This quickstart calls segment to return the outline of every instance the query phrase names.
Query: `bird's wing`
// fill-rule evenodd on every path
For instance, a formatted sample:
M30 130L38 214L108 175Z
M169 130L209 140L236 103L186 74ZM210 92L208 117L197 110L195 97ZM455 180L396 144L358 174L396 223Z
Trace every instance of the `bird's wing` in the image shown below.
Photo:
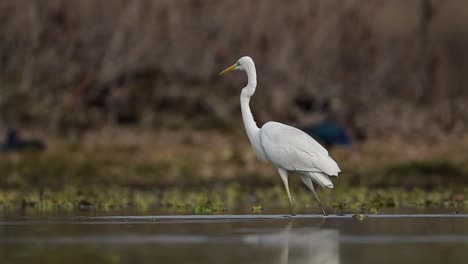
M277 166L288 170L301 171L308 171L323 172L329 175L337 175L340 170L335 161L328 155L328 151L312 138L304 132L296 128L275 122L267 122L261 129L260 133L262 146L270 161Z

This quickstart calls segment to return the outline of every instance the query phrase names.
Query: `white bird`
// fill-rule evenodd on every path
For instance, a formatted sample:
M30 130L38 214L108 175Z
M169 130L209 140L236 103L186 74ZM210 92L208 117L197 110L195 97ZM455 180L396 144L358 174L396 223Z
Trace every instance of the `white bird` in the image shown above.
M260 128L257 126L250 109L249 103L251 98L255 92L257 84L256 71L254 61L249 56L244 56L238 60L235 64L221 72L220 75L236 70L242 70L247 73L248 81L247 85L241 90L240 101L243 121L247 135L256 154L259 159L273 163L277 168L285 187L288 197L292 215L295 215L288 183L288 171L299 173L301 179L313 193L318 202L323 214L327 215L321 202L314 188L314 182L322 187L334 188L333 183L328 176L338 176L340 170L336 162L328 155L328 151L315 140L304 132L293 127L276 122L268 122Z

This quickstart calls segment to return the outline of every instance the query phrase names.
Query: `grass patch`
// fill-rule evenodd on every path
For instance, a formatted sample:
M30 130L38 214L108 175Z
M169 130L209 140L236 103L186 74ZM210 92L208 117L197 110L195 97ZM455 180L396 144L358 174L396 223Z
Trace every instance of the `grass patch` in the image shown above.
M282 212L289 213L289 204L283 189L277 187L262 189L258 189L253 192L243 189L236 185L229 185L221 189L209 190L181 189L173 188L169 189L139 190L115 187L103 188L75 188L71 187L58 191L48 189L42 190L37 189L21 191L17 190L6 190L0 191L0 211L8 212L20 210L27 210L35 212L74 211L104 211L129 210L141 212L167 212L187 214L260 213ZM442 209L457 212L468 207L468 189L462 191L444 190L424 191L420 189L406 189L394 188L373 190L365 188L347 188L334 191L321 191L319 194L323 202L330 208L330 212L338 213L373 214L389 209L411 208ZM293 188L293 198L295 206L298 212L312 212L319 213L318 206L312 194L304 188Z
M42 153L24 153L0 155L0 206L1 210L15 210L24 209L36 211L113 210L131 209L144 212L152 210L180 213L213 214L228 212L267 213L276 208L281 208L281 212L289 212L289 205L281 180L272 166L257 161L247 141L223 136L203 137L196 136L188 143L182 137L175 145L165 145L161 143L155 147L148 144L149 140L142 140L142 145L99 145L59 144ZM452 157L443 156L449 151L441 151L440 155L422 156L417 160L399 156L392 152L378 152L377 148L364 146L356 152L332 149L331 154L340 165L342 172L339 179L333 178L335 189L319 192L320 199L337 213L377 213L386 208L418 207L423 208L465 208L468 204L465 200L467 192L464 188L468 161L460 153ZM316 201L297 176L292 173L290 183L293 197L298 212L318 209ZM395 147L395 151L400 151L400 147Z

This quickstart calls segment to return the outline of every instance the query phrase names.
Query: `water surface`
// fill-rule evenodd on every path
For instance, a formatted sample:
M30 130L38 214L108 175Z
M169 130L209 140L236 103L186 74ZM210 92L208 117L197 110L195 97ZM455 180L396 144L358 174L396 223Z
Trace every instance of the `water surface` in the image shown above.
M461 263L468 258L468 214L382 214L369 216L363 220L358 220L349 215L334 215L326 217L319 215L300 215L293 217L278 215L164 216L3 216L0 220L0 253L2 257L1 263L69 263L239 263L377 263L381 264L386 263Z

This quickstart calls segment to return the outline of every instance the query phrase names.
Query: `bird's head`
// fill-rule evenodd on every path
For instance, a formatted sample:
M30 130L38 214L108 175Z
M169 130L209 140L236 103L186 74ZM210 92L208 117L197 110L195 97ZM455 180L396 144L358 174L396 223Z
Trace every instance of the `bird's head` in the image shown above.
M243 56L245 57L240 58L236 63L219 73L219 75L223 75L227 73L231 72L235 70L241 70L246 71L246 69L251 68L255 65L254 64L253 59L248 56Z

